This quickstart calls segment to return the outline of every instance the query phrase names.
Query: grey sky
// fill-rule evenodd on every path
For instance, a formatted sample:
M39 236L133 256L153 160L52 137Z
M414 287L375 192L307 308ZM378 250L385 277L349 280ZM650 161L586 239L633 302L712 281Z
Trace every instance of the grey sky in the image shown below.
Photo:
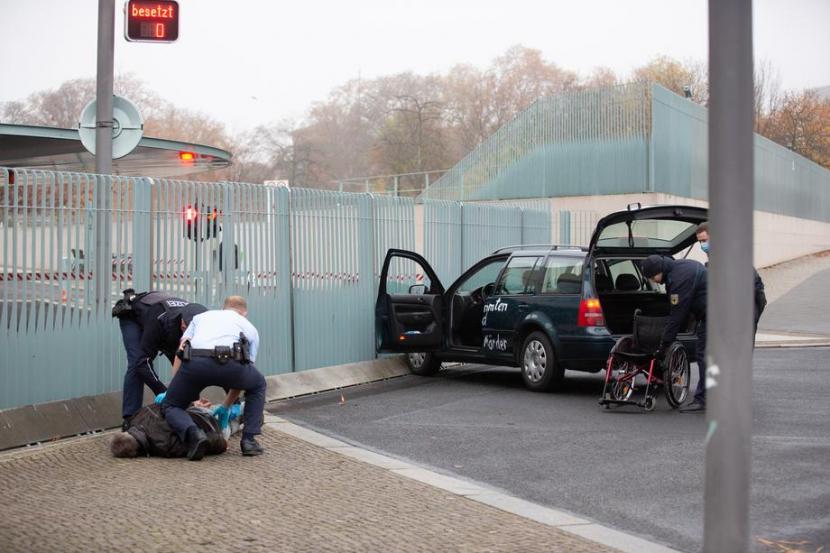
M324 99L332 88L359 74L366 78L412 70L418 73L443 72L459 62L483 67L514 43L540 49L548 60L585 75L600 65L624 74L660 54L705 62L707 54L707 2L703 0L474 0L353 0L349 1L311 0L180 0L181 21L179 42L171 45L128 43L123 39L123 0L116 0L116 73L132 72L169 101L206 112L237 130L286 117L300 118L313 101ZM18 99L73 78L95 76L97 0L0 0L0 101ZM784 88L794 89L830 85L830 0L755 0L755 58L770 60L779 71Z

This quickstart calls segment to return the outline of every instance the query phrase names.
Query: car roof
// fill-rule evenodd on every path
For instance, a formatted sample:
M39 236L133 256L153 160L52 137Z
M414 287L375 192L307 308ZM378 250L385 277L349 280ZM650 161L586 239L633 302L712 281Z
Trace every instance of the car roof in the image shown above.
M565 245L556 245L552 244L548 245L535 244L531 245L517 245L501 248L495 251L492 255L508 253L521 256L544 256L552 252L563 255L577 257L584 257L588 251L585 247Z

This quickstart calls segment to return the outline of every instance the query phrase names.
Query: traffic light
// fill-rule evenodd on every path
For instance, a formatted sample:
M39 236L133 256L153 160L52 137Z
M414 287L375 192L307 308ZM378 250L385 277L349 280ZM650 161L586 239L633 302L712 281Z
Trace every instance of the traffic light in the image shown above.
M206 231L206 238L213 238L218 237L218 222L219 214L216 208L213 208L206 216L207 220Z
M194 240L201 241L205 239L217 238L221 229L219 223L222 213L216 208L206 208L203 204L201 213L198 205L188 205L184 210L183 214L184 224L184 236L189 239Z
M186 238L199 240L199 213L196 207L188 205L184 212L185 234Z

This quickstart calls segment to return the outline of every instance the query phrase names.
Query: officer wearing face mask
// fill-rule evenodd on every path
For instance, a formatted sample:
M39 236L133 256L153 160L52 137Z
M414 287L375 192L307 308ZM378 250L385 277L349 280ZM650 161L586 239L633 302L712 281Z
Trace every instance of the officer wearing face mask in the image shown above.
M754 316L755 333L757 333L758 323L767 303L764 284L756 269L754 271L754 303L755 307ZM710 243L708 222L704 222L699 225L696 230L696 236L702 250L706 254L708 259L710 248Z

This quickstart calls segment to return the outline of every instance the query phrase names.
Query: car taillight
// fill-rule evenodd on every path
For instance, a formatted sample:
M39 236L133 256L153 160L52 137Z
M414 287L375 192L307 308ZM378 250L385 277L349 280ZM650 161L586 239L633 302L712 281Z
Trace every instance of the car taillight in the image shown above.
M578 315L578 326L583 327L588 327L605 326L605 320L599 299L595 298L585 298L580 303Z

